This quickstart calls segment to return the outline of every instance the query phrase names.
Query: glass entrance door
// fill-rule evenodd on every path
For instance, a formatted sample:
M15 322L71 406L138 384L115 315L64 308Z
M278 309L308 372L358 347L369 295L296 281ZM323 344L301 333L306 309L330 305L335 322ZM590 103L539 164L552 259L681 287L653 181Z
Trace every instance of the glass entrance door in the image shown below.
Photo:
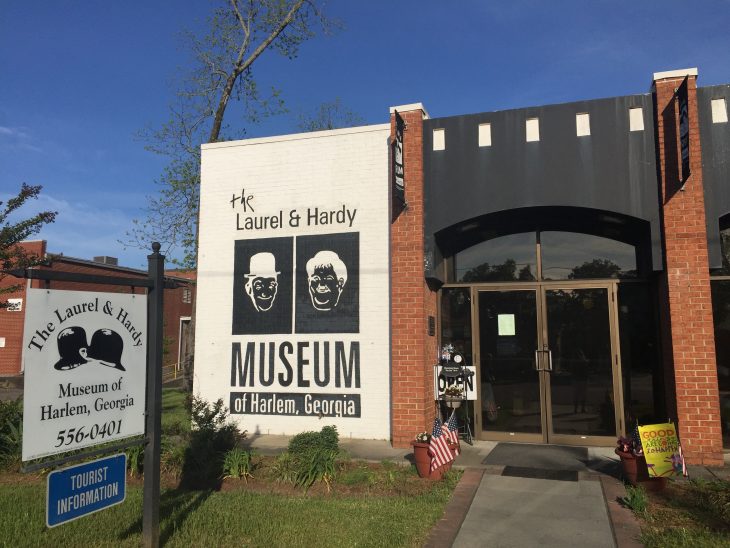
M549 443L598 444L613 443L617 434L617 419L620 406L620 378L618 374L618 358L614 324L613 287L575 287L540 284L533 287L478 290L478 355L480 370L481 436L487 439L525 441Z

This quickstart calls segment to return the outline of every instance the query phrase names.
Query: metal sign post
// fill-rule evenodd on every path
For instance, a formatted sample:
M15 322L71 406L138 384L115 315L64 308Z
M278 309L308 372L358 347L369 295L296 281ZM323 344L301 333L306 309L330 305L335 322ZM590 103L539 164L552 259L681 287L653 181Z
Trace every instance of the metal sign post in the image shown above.
M67 294L87 295L91 299L68 307L58 306L54 309L41 311L41 318L50 313L50 319L40 327L27 331L28 320L33 314L26 314L27 339L24 352L28 350L45 351L48 341L56 342L61 359L51 350L51 372L75 372L78 366L91 363L116 369L122 377L128 368L119 359L125 351L119 341L127 337L131 347L140 347L144 334L130 319L133 315L123 300L124 307L117 305L114 299L121 298L119 293L110 294L107 302L103 293L51 291L48 282L57 281L147 288L147 309L146 340L147 346L144 427L145 437L126 440L113 445L68 455L72 449L97 446L101 443L142 433L142 429L120 433L122 418L102 424L78 425L70 429L63 427L51 440L51 447L24 447L23 472L29 472L118 451L132 446L145 444L143 512L143 542L146 547L159 547L160 447L163 322L163 297L165 288L177 288L177 283L164 280L164 256L160 254L160 244L156 242L152 244L153 253L148 256L148 276L144 278L120 277L36 269L19 269L8 272L15 277L46 281L47 293L62 296L46 298L55 303ZM126 397L108 400L100 397L90 404L43 405L37 415L55 420L88 416L92 413L132 407L134 399L125 391ZM86 505L96 503L101 491L94 491L90 496L86 491L56 500L56 507L61 510L76 509L76 497ZM125 336L114 334L114 329L94 324L95 318L85 319L101 311L101 319L111 318L123 327L113 326ZM110 393L121 392L124 378L113 383L100 382L95 385L97 392ZM59 389L63 398L74 396L70 380ZM83 477L102 478L110 469L105 463L103 472L93 470ZM84 334L85 327L96 329L89 345ZM117 483L99 486L106 493L119 488ZM53 460L39 460L44 457L67 453ZM48 380L37 382L34 388L40 390ZM66 329L65 321L73 317L72 327ZM45 365L36 358L40 368ZM58 479L66 472L61 470ZM59 494L55 488L52 494Z
M144 458L143 517L143 543L145 547L155 548L159 547L159 528L161 417L162 356L163 328L164 256L160 254L160 244L156 242L152 244L153 253L148 258L148 269L151 285L148 295L148 340L146 416L146 429L147 441Z

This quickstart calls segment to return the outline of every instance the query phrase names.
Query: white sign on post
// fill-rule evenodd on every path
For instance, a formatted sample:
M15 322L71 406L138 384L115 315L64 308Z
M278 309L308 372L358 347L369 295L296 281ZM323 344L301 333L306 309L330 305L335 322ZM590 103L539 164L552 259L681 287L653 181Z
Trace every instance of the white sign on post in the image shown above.
M23 356L25 375L22 461L26 461L137 435L144 434L147 342L147 304L145 295L37 289L29 289L26 304Z

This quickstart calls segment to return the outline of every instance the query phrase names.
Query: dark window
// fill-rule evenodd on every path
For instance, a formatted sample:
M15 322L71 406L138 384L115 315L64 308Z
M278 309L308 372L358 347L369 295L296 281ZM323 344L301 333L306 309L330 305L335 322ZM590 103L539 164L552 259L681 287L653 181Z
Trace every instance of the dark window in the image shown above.
M624 406L626 425L626 430L630 431L635 424L649 424L666 420L666 413L663 402L663 376L662 365L660 361L655 320L656 307L652 305L652 296L646 284L619 284L618 291L619 335L621 351L621 365L624 396Z
M610 239L586 234L567 232L544 231L540 233L542 261L542 275L544 280L586 279L607 278L637 278L636 254L635 246Z
M464 357L467 365L472 365L472 338L471 315L471 301L469 288L444 288L441 293L441 345L452 344L455 352L461 353Z
M499 237L482 242L456 254L454 258L455 281L465 283L484 282L532 281L536 279L537 272L536 245L536 236L534 232L530 232Z
M715 341L717 373L720 398L721 424L723 439L724 448L730 448L730 280L712 280L711 283Z

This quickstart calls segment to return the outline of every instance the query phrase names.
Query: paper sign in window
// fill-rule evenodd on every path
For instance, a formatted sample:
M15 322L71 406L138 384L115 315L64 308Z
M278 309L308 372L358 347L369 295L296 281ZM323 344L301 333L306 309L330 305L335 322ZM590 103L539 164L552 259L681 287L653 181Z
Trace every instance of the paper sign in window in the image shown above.
M515 336L515 314L498 314L498 336Z

